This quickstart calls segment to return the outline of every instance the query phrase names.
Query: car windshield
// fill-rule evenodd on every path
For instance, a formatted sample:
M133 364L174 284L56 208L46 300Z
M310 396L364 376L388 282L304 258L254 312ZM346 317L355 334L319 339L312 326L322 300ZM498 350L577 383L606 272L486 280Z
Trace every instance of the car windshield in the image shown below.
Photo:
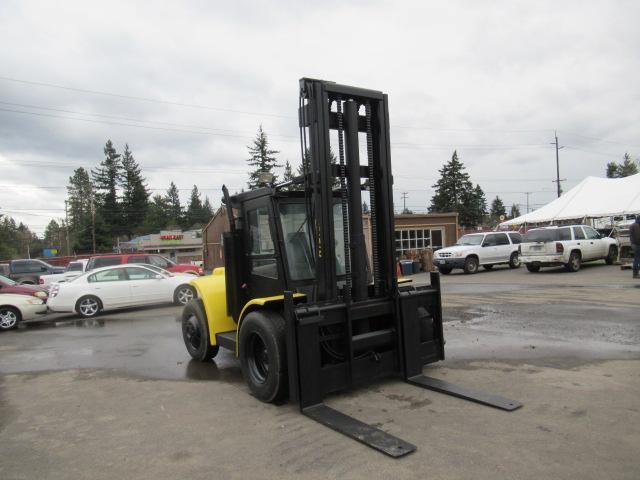
M532 242L549 242L556 241L558 232L557 229L537 229L528 231L524 236L522 241L523 243Z
M17 282L13 281L13 280L1 275L0 276L0 282L11 286L17 285Z
M481 244L484 237L484 235L480 234L473 234L469 235L465 235L458 240L456 244L457 245L463 246L468 245L479 245Z

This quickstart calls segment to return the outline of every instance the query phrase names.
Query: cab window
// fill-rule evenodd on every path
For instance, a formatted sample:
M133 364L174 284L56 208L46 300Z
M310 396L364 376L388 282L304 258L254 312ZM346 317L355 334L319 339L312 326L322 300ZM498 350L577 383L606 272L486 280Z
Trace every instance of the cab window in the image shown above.
M249 255L252 257L266 257L274 255L275 251L270 228L268 211L266 207L261 207L247 211L247 219L249 234ZM277 262L275 258L251 258L250 263L251 274L268 278L278 279Z
M301 203L284 203L279 206L280 217L289 272L292 280L296 280L309 279L314 277L314 263L313 254L310 241L307 219L306 206Z

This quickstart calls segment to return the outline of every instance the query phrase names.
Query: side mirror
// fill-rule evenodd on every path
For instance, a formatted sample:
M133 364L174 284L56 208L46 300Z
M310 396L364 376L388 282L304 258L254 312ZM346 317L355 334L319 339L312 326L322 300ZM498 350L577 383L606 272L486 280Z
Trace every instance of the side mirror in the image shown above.
M46 272L47 271L47 267L43 266L41 266L41 270L42 272Z

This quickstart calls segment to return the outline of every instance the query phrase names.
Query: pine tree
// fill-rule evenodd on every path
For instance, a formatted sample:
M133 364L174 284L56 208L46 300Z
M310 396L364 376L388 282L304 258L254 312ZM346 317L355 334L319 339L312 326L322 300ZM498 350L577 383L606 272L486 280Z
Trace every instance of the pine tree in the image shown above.
M510 218L515 218L520 216L521 214L520 210L517 204L513 204L511 207L510 212Z
M191 194L186 213L186 228L191 228L195 226L202 226L208 222L210 218L209 212L208 211L202 202L200 193L196 185L194 185Z
M105 159L100 164L98 168L92 171L92 181L96 192L97 210L107 227L107 232L114 242L116 237L123 232L125 225L125 219L123 218L121 205L118 199L118 193L117 188L121 182L122 172L122 164L120 156L116 151L109 139L104 148Z
M52 219L48 224L45 230L44 237L44 241L48 248L52 248L56 247L62 249L61 238L61 227L55 219Z
M170 209L166 197L159 194L156 194L148 204L147 213L142 229L146 233L156 233L165 228L170 222L170 217L169 213Z
M607 164L606 171L606 176L609 178L623 178L629 176L634 175L638 173L638 165L631 157L627 151L623 157L623 162L619 164L615 161Z
M203 205L203 207L207 215L207 223L213 217L214 213L213 208L210 202L208 197L205 197L205 201Z
M297 176L304 177L305 173L305 168L307 173L310 173L311 167L311 155L309 150L307 149L305 153L303 161L298 167L297 172ZM337 158L334 153L331 147L329 150L329 160L332 166L337 164ZM340 186L340 181L338 177L334 177L332 186L334 190ZM304 184L299 184L292 187L296 190L304 190Z
M172 180L166 194L165 199L168 209L168 221L171 226L182 226L184 219L183 214L183 210L181 205L179 196L179 192L176 186Z
M459 216L459 223L463 226L474 226L478 224L478 218L480 207L478 204L482 199L478 196L478 189L474 189L463 164L458 160L457 151L454 151L451 160L442 167L439 171L441 176L437 183L433 186L435 193L431 200L431 204L429 208L429 213L434 213L457 212Z
M141 226L146 217L149 200L149 192L142 176L140 167L134 158L127 143L122 158L123 175L122 173L121 184L123 192L122 201L122 209L124 220L124 231L130 238L133 232Z
M363 202L362 206L362 210L363 214L369 214L370 212L369 205L365 202Z
M95 224L96 244L97 250L104 250L113 243L105 229L104 221L97 207L96 195L89 174L84 168L79 167L69 179L69 184L67 188L68 195L70 238L70 242L74 251L83 252L92 252L93 246L92 230Z
M258 180L261 172L269 172L274 174L274 182L278 179L273 172L274 168L282 166L277 163L275 155L281 152L269 149L269 144L267 136L260 125L257 135L253 142L253 144L247 147L250 155L250 157L247 161L250 166L255 168L249 174L248 188L252 190L260 187Z
M494 221L500 221L500 216L506 216L506 209L503 202L498 195L496 196L491 205L490 214Z

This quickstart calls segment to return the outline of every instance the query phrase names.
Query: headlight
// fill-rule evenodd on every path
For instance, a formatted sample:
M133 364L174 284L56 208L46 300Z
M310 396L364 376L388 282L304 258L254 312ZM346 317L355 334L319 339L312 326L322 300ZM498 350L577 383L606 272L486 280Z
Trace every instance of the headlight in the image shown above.
M40 299L33 297L31 297L25 300L27 304L36 305L42 305L44 302Z
M464 252L456 251L458 252L454 252L453 255L455 257L461 257L465 256Z
M33 294L34 296L42 299L47 297L47 294L43 291L38 291Z

